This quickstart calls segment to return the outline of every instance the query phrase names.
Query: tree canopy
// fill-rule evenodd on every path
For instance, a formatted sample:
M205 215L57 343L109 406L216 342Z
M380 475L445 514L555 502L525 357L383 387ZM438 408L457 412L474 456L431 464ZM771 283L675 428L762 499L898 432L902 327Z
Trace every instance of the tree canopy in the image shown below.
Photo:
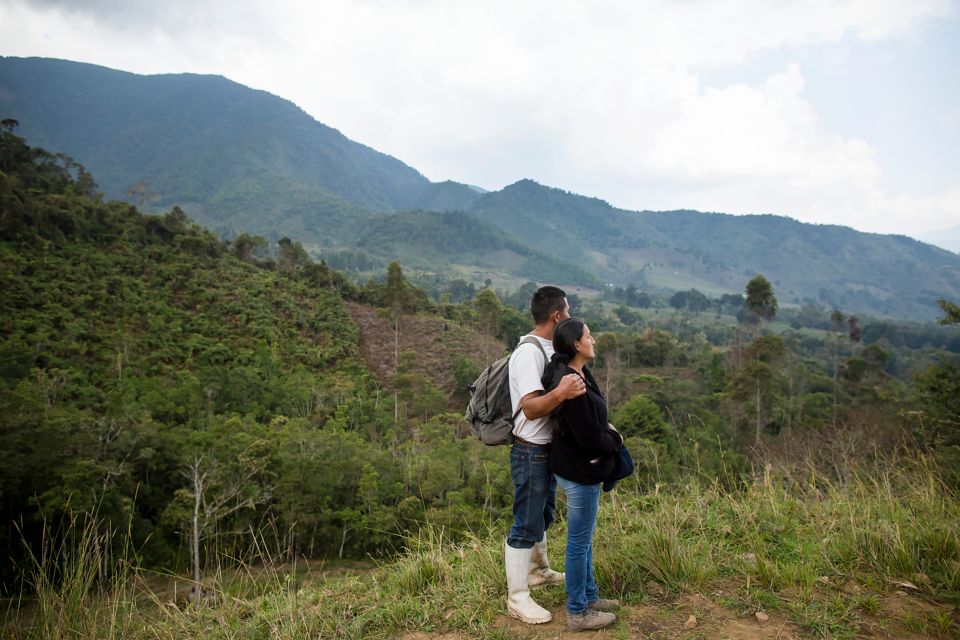
M773 288L770 282L763 276L758 274L747 283L745 291L745 306L755 317L765 320L770 320L776 315L778 308L778 302L774 294Z

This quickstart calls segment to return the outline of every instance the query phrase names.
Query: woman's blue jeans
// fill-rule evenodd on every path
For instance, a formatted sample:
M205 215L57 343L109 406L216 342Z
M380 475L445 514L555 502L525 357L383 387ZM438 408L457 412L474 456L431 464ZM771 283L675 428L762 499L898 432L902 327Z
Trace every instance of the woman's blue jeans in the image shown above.
M556 476L558 484L565 492L567 499L568 536L565 561L565 579L567 595L567 613L577 614L585 611L589 602L598 601L599 595L593 568L592 545L597 519L602 484L584 485Z

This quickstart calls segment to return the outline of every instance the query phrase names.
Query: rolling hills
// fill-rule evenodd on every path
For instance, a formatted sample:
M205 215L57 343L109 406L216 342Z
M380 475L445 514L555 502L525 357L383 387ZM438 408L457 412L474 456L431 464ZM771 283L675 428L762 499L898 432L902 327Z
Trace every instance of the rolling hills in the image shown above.
M634 212L617 209L601 200L580 196L525 180L481 197L470 209L478 216L520 237L546 237L563 254L577 257L580 264L609 282L644 283L648 287L682 290L694 287L712 294L742 290L743 283L759 271L772 280L782 300L820 303L828 307L906 317L933 317L937 314L930 304L939 297L956 297L960 292L960 256L907 237L864 233L842 226L805 224L783 216L763 215L739 216L691 211Z
M905 237L862 233L845 227L807 224L775 215L736 216L693 211L639 212L616 209L605 202L523 180L488 194L452 181L433 183L405 163L351 140L284 99L219 77L187 74L144 76L64 60L0 58L0 115L21 121L19 133L33 144L70 154L95 174L106 197L130 200L157 212L178 204L192 217L226 238L247 231L273 240L289 235L320 257L348 251L377 271L396 258L421 271L481 280L492 275L497 283L514 285L529 279L598 288L602 283L633 284L649 290L668 291L695 288L711 294L739 292L750 277L761 271L775 285L782 304L816 303L850 312L929 320L937 316L936 298L960 298L960 256Z

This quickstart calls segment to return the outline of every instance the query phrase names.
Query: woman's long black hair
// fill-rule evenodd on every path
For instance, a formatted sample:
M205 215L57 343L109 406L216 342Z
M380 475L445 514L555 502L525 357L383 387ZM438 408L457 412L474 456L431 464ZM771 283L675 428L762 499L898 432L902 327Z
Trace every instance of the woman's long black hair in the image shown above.
M562 321L555 327L553 339L554 354L546 366L541 380L546 392L556 387L566 371L568 365L577 354L576 343L583 337L585 324L582 320L575 318L569 318ZM584 376L587 382L597 386L588 369L584 366Z

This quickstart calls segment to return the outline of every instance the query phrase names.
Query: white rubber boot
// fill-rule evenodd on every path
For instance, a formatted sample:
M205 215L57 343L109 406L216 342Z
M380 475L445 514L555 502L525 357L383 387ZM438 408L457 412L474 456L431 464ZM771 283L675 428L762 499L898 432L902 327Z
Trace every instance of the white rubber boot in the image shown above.
M516 549L505 543L505 565L508 589L507 607L509 615L529 624L540 624L549 622L553 619L551 613L536 603L530 596L528 584L528 579L532 549Z
M564 584L565 578L564 573L555 571L550 568L547 552L546 534L545 532L543 538L535 544L532 550L528 580L528 586L533 587L543 585L547 585Z

